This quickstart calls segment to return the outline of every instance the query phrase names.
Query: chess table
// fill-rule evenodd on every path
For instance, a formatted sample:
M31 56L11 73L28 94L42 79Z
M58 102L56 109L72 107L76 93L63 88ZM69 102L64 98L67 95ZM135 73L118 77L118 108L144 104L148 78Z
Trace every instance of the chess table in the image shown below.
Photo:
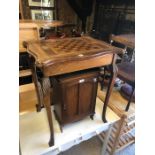
M32 41L27 43L27 50L31 57L33 69L34 73L36 71L36 67L40 68L42 72L44 77L51 77L68 73L85 70L93 68L98 68L106 65L110 65L111 67L111 77L107 92L104 103L102 115L102 120L107 123L106 116L106 111L109 99L117 74L117 67L115 66L115 62L116 54L119 53L123 53L122 49L114 47L102 41L97 40L87 36L82 36L84 37L74 38L56 39L40 41ZM45 89L44 102L47 113L50 130L50 137L49 146L53 146L54 144L54 137L52 120L50 100L50 89L47 89L46 91Z

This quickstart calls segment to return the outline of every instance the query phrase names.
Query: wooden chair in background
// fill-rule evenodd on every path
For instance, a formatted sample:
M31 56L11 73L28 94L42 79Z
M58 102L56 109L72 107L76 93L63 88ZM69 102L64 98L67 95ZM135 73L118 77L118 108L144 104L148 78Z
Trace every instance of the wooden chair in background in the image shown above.
M128 111L130 106L130 104L132 100L134 94L135 86L135 63L125 62L117 64L118 72L117 78L118 76L118 78L132 86L132 90L128 100L128 103L125 109L125 111Z
M38 78L36 73L37 71L35 67L36 66L31 66L29 59L29 57L27 51L26 44L24 44L28 41L33 41L40 40L39 32L39 28L37 24L33 23L27 23L22 22L20 23L19 24L19 53L20 55L25 54L27 55L25 59L27 59L24 61L28 61L24 64L26 64L26 66L22 66L22 62L21 61L19 75L20 78L25 77L32 76L33 81L35 86L36 92L38 103L39 104L36 104L37 111L40 111L42 106L43 106L43 92L42 88L41 83Z
M112 35L110 41L112 45L113 43L114 42L119 43L123 45L124 45L124 56L122 58L122 59L121 63L117 64L118 70L118 78L125 82L125 83L130 84L124 87L125 91L123 91L123 86L121 88L121 93L128 101L128 103L125 109L125 111L128 111L130 106L131 101L133 100L135 87L135 65L134 61L135 61L134 55L135 51L135 34L123 34L119 35ZM127 56L127 60L123 60L125 55L127 55L129 48L132 51L130 56ZM133 88L132 89L130 92L129 90L129 85ZM129 95L126 95L123 93L128 92ZM127 88L128 86L128 90Z
M23 43L26 41L33 41L38 40L40 39L39 34L39 30L37 24L33 23L19 23L19 50L20 54L22 52L26 52L26 48Z
M124 62L123 57L122 55L121 62L117 64L118 71L117 76L118 78L133 87L128 97L126 94L126 96L122 95L128 100L128 103L125 109L125 111L128 111L130 106L130 104L133 99L135 87L135 65L134 60L132 60L132 57L130 61ZM120 35L116 36L112 35L110 38L110 42L113 46L113 42L119 43L123 45L122 47L124 47L124 55L127 54L127 48L129 48L133 49L133 55L134 53L134 39L135 35L133 34L123 34L125 35ZM107 72L109 72L109 68L107 67L105 68L104 69L104 73L102 77L103 77L102 81L101 82L101 89L103 89L106 73Z

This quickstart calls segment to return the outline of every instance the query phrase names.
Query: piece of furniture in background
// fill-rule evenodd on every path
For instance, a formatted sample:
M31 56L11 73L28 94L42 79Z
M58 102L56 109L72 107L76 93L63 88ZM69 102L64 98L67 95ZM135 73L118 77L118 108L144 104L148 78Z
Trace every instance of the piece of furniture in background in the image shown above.
M62 132L62 127L66 124L73 122L78 121L89 115L92 120L95 113L96 97L97 93L98 79L99 74L98 70L88 70L86 71L73 73L52 78L53 93L52 96L52 102L54 105L54 112L59 124Z
M132 61L133 63L134 59L135 45L135 34L131 33L132 34L128 34L112 35L110 37L110 42L113 46L120 47L124 49L124 53L122 57L122 61L126 61L130 62Z
M20 23L31 23L29 24L33 23L37 25L39 30L39 35L41 39L53 39L57 38L72 37L79 37L81 36L80 31L79 33L76 29L76 25L74 24L69 24L62 21L56 20L50 21L52 20L37 20L23 19L25 20L20 20ZM68 33L63 30L67 28L71 29L70 30Z
M27 51L24 45L24 41L32 41L39 40L39 30L37 24L33 23L28 23L20 22L19 25L19 52L22 53L20 52L25 52Z
M111 35L110 41L112 45L117 46L115 47L119 47L118 44L119 42L119 45L123 45L124 47L123 46L124 50L124 53L121 59L121 62L128 62L129 64L125 67L131 67L130 71L131 73L132 74L128 73L129 69L127 68L123 68L123 70L124 74L126 70L126 74L128 74L128 78L130 79L130 82L131 80L132 82L134 78L135 77L132 77L132 80L131 79L130 76L133 76L135 76L135 73L132 73L136 70L132 67L134 66L131 64L129 63L133 63L135 62L135 34L123 34L119 35ZM132 83L133 84L130 84L131 82L130 83L126 84L125 85L121 87L121 93L126 99L132 101L130 100L134 100L134 94L131 93L134 93L134 86L133 82ZM120 70L122 70L121 64L119 64ZM130 99L131 95L133 95L132 98L131 97ZM131 90L130 88L131 86ZM129 84L131 85L128 85Z
M131 33L132 34L127 34L113 35L111 36L111 40L109 41L114 42L120 43L126 46L126 49L128 47L132 49L134 49L135 45L135 34Z
M36 41L40 40L39 34L39 30L38 25L34 23L30 23L20 22L19 25L19 66L19 83L20 85L29 84L33 82L34 82L37 94L38 102L37 106L36 104L37 109L43 105L43 101L42 97L43 95L41 85L38 79L38 74L34 72L37 72L34 69L32 73L31 67L29 55L27 52L27 47L25 43L27 41Z
M128 111L130 106L130 104L132 100L134 94L135 86L135 63L125 62L117 64L118 69L118 73L117 77L127 83L132 86L132 89L129 97L127 106L126 107L125 111Z
M135 123L135 115L133 114L128 115L126 114L121 114L121 119L110 126L110 128L106 131L108 132L104 132L99 135L101 140L103 143L103 145L101 155L106 155L104 154L113 155L117 153L117 152L134 143L135 143L135 137L134 133Z
M102 66L109 65L111 66L111 77L106 96L103 108L102 119L105 122L107 122L106 117L106 111L109 100L110 95L113 87L116 76L116 72L117 72L115 64L115 59L116 53L120 53L123 51L119 48L117 48L110 45L104 42L97 40L94 39L90 37L80 37L78 38L71 38L59 39L49 40L41 42L29 42L28 45L28 51L30 55L31 55L33 59L32 64L33 62L33 66L40 68L43 73L43 77L45 77L45 78L63 74L94 68L97 68ZM44 98L44 103L46 108L50 130L50 137L49 146L52 146L54 143L54 137L51 110L51 103L50 99L51 99L50 89L49 88L45 91ZM39 48L40 50L37 49Z
M133 99L135 86L135 72L134 55L134 50L135 44L134 46L135 40L135 35L133 34L124 34L120 35L116 35L118 36L112 35L110 39L110 43L113 45L116 45L113 43L119 43L123 45L124 47L124 53L121 59L121 63L119 63L117 64L118 70L118 78L119 78L125 82L132 86L132 88L131 89L127 88L130 86L123 88L123 85L122 88L120 91L122 92L123 96L127 98L128 102L127 106L125 110L128 111L130 104ZM101 76L103 77L100 83L101 83L101 89L103 89L104 85L105 78L107 73L109 69L110 68L106 67L104 69L104 74ZM124 55L127 54L127 48L128 48L132 49L132 53L130 58L128 60L124 60ZM124 94L129 94L129 96L127 95ZM128 62L125 62L126 61Z
M28 23L26 24L31 23L29 24L33 23L37 25L39 30L39 35L41 39L45 39L49 34L48 33L52 32L52 34L56 37L54 38L58 38L61 36L57 36L57 30L58 28L63 26L65 25L64 22L56 20L50 21L52 20L32 20L28 19L30 20L24 19L26 20L20 20L20 23Z
M47 1L35 0L30 0L31 2L27 1L29 0L26 0L22 1L24 19L27 20L32 20L31 11L32 12L34 13L33 16L35 20L32 21L34 21L38 23L37 21L43 20L42 18L42 12L51 11L52 13L53 19L47 18L45 18L49 20L44 20L46 24L47 25L38 26L41 28L39 29L41 38L49 39L62 38L74 36L80 36L81 34L81 29L79 29L81 26L81 24L79 23L75 13L70 7L67 1L67 0L62 1L56 0L54 0L51 4L53 5L48 5ZM50 26L50 23L55 23L59 22L60 24L60 21L56 21L60 19L60 20L66 22L62 24L64 25L54 26ZM39 12L41 13L36 13Z
M32 73L30 72L30 68L29 59L26 47L24 44L25 41L34 41L39 40L39 33L38 26L36 24L32 23L19 23L19 64L20 74L20 78L31 75Z

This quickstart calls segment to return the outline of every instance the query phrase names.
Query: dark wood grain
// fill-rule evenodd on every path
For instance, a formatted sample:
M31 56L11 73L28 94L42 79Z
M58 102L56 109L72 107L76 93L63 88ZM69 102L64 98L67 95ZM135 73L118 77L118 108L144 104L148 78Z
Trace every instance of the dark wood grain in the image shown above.
M122 49L114 47L102 41L97 40L87 36L78 38L74 38L56 39L45 41L35 41L27 42L27 49L29 54L35 58L35 62L36 66L42 70L44 77L50 77L59 76L63 74L67 74L72 72L86 70L86 69L95 68L107 65L112 65L113 67L115 62L113 58L116 53L123 53ZM70 80L71 78L61 77L61 84L55 80L55 84L53 92L54 97L53 98L53 102L55 106L55 111L56 117L61 125L72 122L77 121L89 115L93 118L95 106L94 102L95 102L96 98L97 88L96 84L94 84L93 80L90 82L90 77L85 74L81 74L80 76L76 76ZM105 102L103 110L103 121L105 121L106 108L108 104L109 99L113 85L113 81L115 80L115 73L111 81L112 83L109 88L107 92L107 96ZM52 118L50 109L48 104L46 104L46 108L50 127L51 136L53 135L52 124ZM77 83L79 77L82 78L89 79L84 85ZM88 92L84 98L85 91L82 93L81 91L85 90L88 86ZM80 104L85 102L88 102L85 107L83 104L80 108ZM49 92L45 98L50 98L50 94ZM116 73L115 72L112 66L112 72ZM63 105L63 101L68 101L66 102ZM67 96L70 94L70 97ZM81 96L79 99L79 95ZM89 101L91 100L91 103Z
M82 73L75 73L65 76L67 77L61 76L59 76L53 79L53 92L54 92L52 97L54 104L54 110L59 123L62 126L68 123L69 123L80 120L87 116L92 116L94 115L96 99L97 89L98 78L99 72L97 71L86 71Z

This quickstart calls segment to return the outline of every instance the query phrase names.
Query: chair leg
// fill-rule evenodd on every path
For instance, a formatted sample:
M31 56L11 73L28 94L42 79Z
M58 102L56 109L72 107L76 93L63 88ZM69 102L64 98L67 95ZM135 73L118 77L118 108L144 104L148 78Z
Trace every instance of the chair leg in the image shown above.
M104 87L105 75L105 70L104 68L104 73L102 77L102 81L100 82L101 84L101 89L102 91Z
M101 86L101 89L102 91L105 85L105 81L106 73L108 71L106 67L104 67L104 73L102 77L101 75L102 81L100 82Z
M135 88L134 87L131 94L127 105L125 111L128 111L131 103L131 99L132 100Z

